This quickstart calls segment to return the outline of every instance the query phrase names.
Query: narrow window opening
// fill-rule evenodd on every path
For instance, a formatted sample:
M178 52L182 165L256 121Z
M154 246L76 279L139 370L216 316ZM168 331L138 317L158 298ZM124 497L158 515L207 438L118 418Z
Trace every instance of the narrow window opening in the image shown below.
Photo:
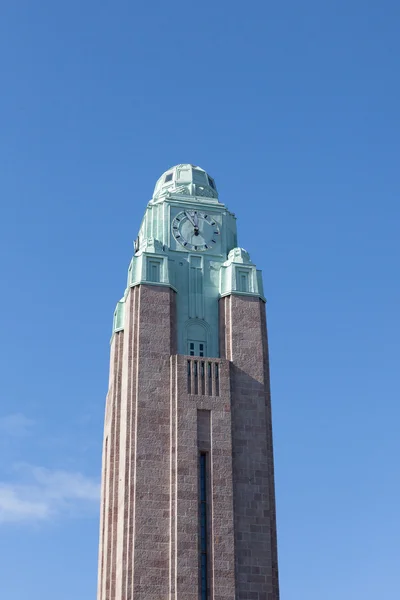
M168 173L170 174L167 174L165 178L165 182L168 182L172 180L172 173Z
M196 396L199 392L198 377L198 362L196 361L193 363L194 367L194 394L196 394Z
M215 364L215 395L218 396L219 396L219 366L216 362Z
M161 270L161 265L160 261L154 260L152 259L148 261L148 281L153 282L160 282Z
M191 362L189 359L187 362L187 393L190 394L191 392Z
M200 394L203 395L205 394L205 365L203 361L200 364Z
M238 274L238 290L242 292L249 292L249 273L247 272L239 271Z
M207 523L207 454L202 452L199 457L200 483L200 506L199 510L200 530L200 538L199 542L200 550L200 600L208 600L208 546Z
M208 362L206 365L207 373L206 371L207 382L206 389L207 389L207 393L210 397L212 394L212 363Z

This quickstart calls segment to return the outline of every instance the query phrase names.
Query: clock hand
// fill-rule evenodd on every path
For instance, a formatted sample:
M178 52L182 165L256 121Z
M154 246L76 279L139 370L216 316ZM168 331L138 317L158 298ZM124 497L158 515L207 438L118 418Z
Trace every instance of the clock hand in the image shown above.
M191 215L187 212L184 213L192 224L194 228L194 235L197 236L199 235L199 231L197 214L195 212L192 219Z
M197 227L194 221L188 212L186 212L184 213L191 223L195 228Z

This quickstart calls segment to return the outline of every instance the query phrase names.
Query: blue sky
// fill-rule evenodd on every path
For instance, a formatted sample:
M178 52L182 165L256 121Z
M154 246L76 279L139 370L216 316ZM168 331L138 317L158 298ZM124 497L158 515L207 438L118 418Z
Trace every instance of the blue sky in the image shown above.
M133 241L157 177L170 166L184 161L201 165L216 179L222 201L237 214L240 242L263 271L268 307L274 423L281 593L283 600L391 600L400 595L399 366L399 276L400 4L392 0L348 0L271 3L259 1L147 2L71 0L67 3L2 0L0 8L0 181L1 223L0 368L0 597L9 600L86 600L96 595L98 520L98 490L105 392L107 387L109 342L113 309L124 288Z

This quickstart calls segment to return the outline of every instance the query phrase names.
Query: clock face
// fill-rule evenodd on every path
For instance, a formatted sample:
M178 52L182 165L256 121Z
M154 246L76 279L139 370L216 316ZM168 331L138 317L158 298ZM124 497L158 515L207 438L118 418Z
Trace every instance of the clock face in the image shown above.
M210 216L207 212L194 210L187 210L179 213L174 219L172 223L172 232L176 241L188 250L202 251L206 251L210 249L215 245L220 234L219 227L211 214Z

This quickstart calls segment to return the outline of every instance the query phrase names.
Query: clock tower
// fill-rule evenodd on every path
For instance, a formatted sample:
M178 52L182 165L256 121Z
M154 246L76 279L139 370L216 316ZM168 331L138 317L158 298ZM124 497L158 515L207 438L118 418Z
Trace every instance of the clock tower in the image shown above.
M166 171L158 181L140 227L129 268L126 289L114 312L109 387L106 404L103 456L98 591L98 600L279 600L270 392L265 306L261 274L245 250L237 246L236 218L219 199L215 181L202 168L184 163Z

